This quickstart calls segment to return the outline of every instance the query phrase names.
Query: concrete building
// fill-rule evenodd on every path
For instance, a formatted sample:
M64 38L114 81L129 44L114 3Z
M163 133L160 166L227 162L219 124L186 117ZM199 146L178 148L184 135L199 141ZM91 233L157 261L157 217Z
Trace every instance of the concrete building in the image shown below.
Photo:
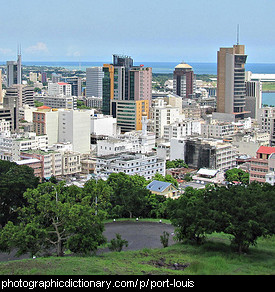
M186 117L183 115L181 115L181 110L177 107L172 107L171 105L167 105L162 98L158 98L160 99L154 99L152 103L152 107L150 109L150 120L152 120L152 127L151 131L155 132L156 136L156 138L163 138L164 134L164 126L169 125L175 122L181 118L183 119Z
M254 119L258 119L260 114L259 109L263 108L262 107L262 83L260 79L258 80L252 80L252 72L248 71L245 76L246 76L246 80L245 84L246 86L246 93L245 100L246 102L245 107L245 111L249 112L247 115Z
M96 174L107 173L116 173L123 172L129 175L133 175L137 174L146 178L147 179L152 179L157 172L164 176L165 174L165 161L157 157L154 153L146 154L133 154L129 153L129 154L125 153L125 154L112 155L99 157L97 160L96 169Z
M270 171L274 170L275 165L274 160L274 156L271 154L275 153L275 147L269 147L261 146L258 150L256 154L256 157L251 158L250 161L250 182L256 181L261 182L265 182L266 180L266 176ZM272 162L269 162L269 158L271 158Z
M75 96L59 95L57 96L43 96L41 99L44 105L53 108L55 108L60 109L58 108L69 109L73 110L77 109L77 97Z
M149 100L113 100L111 104L112 106L112 113L113 117L117 119L117 126L120 128L121 132L127 132L135 130L141 130L142 128L142 117L143 113L147 113L146 114L149 119Z
M217 113L226 113L232 115L237 118L244 117L245 111L245 96L246 92L245 83L245 65L247 57L245 54L245 46L237 44L232 47L228 48L220 48L217 54Z
M64 152L62 155L62 175L64 176L76 174L81 172L81 159L80 161L81 156L80 153L70 152Z
M266 107L259 109L259 115L258 120L260 127L261 130L265 132L269 133L270 137L270 146L274 146L275 144L275 108L273 107Z
M76 97L81 96L82 96L82 81L81 77L75 76L71 77L67 77L65 82L71 85L71 95Z
M192 98L192 97L195 92L196 86L196 82L195 77L192 66L189 65L183 62L183 63L178 64L175 68L173 75L173 93L184 98Z
M49 82L48 85L48 91L49 95L55 96L59 95L66 96L72 96L72 85L68 83L62 82L52 83L54 82Z
M18 57L17 61L7 61L6 66L7 64L7 87L10 87L14 85L15 84L22 84L22 68L21 57L21 53L18 53Z
M94 96L95 97L102 98L102 80L104 76L103 67L93 67L89 68L86 68L86 97L90 97Z
M184 138L180 139L171 139L170 148L170 160L183 159L187 163L189 167L195 169L206 168L220 170L224 170L236 167L236 155L235 151L233 147L230 143L225 143L221 140L214 139L192 138Z
M48 135L48 142L49 146L53 145L53 144L58 142L58 123L59 121L58 116L58 112L57 110L53 110L49 107L45 106L42 106L37 108L37 110L33 112L33 118L34 132L35 132L37 136L42 135Z
M215 120L213 120L209 123L202 123L201 126L201 134L203 137L210 138L222 138L233 135L234 133L234 125L231 123L227 122L219 122Z
M37 159L41 161L42 165L42 170L43 178L48 179L52 176L56 177L62 175L62 155L60 152L54 151L31 150L30 150L29 151L25 151L21 152L21 160L30 159Z
M92 111L88 110L58 110L59 117L58 130L58 142L68 142L72 143L74 152L78 152L84 154L90 154L90 146L91 142L90 139L91 128L90 130L91 124L91 117Z

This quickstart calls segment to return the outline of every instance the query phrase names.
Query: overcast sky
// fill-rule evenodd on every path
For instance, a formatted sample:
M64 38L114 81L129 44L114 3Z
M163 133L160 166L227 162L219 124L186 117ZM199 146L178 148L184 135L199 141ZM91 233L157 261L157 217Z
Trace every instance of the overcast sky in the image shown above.
M216 62L216 55L220 47L230 47L237 42L237 25L240 24L240 43L245 45L249 63L275 63L275 39L274 35L275 25L275 0L123 0L1 0L0 25L0 61L15 60L17 53L17 45L21 44L23 61L111 61L113 54L123 54L131 56L135 61L148 61L177 62L183 60L187 62Z

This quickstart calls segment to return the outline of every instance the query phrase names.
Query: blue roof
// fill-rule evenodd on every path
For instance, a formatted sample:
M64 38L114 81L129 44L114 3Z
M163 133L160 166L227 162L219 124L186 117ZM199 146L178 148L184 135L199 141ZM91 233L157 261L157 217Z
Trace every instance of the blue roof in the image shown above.
M146 188L152 191L161 192L163 192L168 186L172 185L172 183L160 181L155 180L153 181L152 182L148 184Z

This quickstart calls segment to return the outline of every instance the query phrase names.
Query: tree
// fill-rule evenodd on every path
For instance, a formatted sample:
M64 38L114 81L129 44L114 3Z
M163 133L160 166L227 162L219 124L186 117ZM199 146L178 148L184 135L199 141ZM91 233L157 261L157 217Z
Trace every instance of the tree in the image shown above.
M132 218L134 214L136 216L141 216L146 208L146 203L145 198L149 195L149 190L145 188L148 183L144 177L137 175L129 175L122 173L113 173L109 175L107 182L113 190L112 194L110 198L112 206L112 216L117 217L128 217Z
M116 238L112 239L108 245L109 249L112 251L116 251L120 252L122 250L123 246L128 246L128 242L127 240L123 240L120 234L117 233L116 236Z
M234 181L243 183L244 184L248 184L249 182L249 173L246 172L241 169L235 168L234 168L226 171L225 175L225 179L229 182L234 182Z
M185 193L176 200L168 200L168 211L169 217L173 225L176 226L176 238L181 241L186 240L194 241L198 244L200 244L204 241L206 234L211 233L215 230L216 224L209 211L207 204L208 199L208 195L211 195L211 192L208 192L208 188L196 190L191 187L187 187L185 190Z
M212 190L213 198L210 208L214 211L214 219L217 223L216 230L218 232L223 232L233 236L231 242L233 247L237 249L239 253L246 252L250 245L256 245L258 237L274 234L275 228L274 217L275 219L275 201L274 197L275 193L274 188L269 187L258 183L252 183L248 185L235 185L227 187L218 187L214 190Z
M56 184L48 182L39 185L37 189L29 189L24 193L27 203L20 211L20 223L16 225L10 221L2 230L0 236L0 249L3 251L10 251L14 248L18 248L18 254L24 254L29 252L33 255L47 251L55 246L57 256L62 256L66 247L74 252L85 254L94 252L101 243L106 242L102 234L104 227L99 216L95 216L95 209L88 204L88 200L78 187L75 186L71 187L65 187L63 182ZM77 187L79 190L80 194L77 193Z
M32 168L24 165L17 165L16 163L7 161L0 160L0 225L3 226L9 221L15 222L17 218L18 213L17 212L18 208L22 206L26 201L23 196L23 193L29 188L31 189L36 188L39 183L39 178L36 177Z
M157 172L153 178L153 180L163 181L172 183L175 187L178 187L178 183L176 179L172 177L174 176L170 175L166 175L164 176L158 173Z

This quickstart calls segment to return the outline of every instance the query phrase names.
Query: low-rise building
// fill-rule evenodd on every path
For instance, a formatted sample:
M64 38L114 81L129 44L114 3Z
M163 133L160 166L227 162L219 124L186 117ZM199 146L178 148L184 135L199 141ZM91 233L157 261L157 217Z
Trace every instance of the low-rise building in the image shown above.
M258 150L256 154L256 157L252 157L250 161L250 182L256 181L261 182L265 182L266 180L266 176L270 171L274 170L274 167L275 163L273 162L275 157L271 154L275 153L275 147L271 147L261 146ZM269 159L270 157L271 161L269 163Z
M147 189L151 191L151 193L164 196L167 198L171 198L175 199L179 197L179 192L178 190L172 183L154 180L146 186Z
M164 176L165 174L165 160L161 159L154 153L145 154L129 153L123 153L123 154L103 156L97 158L96 171L98 174L103 173L116 173L123 172L129 175L133 175L137 174L143 176L147 179L152 179L157 172Z

